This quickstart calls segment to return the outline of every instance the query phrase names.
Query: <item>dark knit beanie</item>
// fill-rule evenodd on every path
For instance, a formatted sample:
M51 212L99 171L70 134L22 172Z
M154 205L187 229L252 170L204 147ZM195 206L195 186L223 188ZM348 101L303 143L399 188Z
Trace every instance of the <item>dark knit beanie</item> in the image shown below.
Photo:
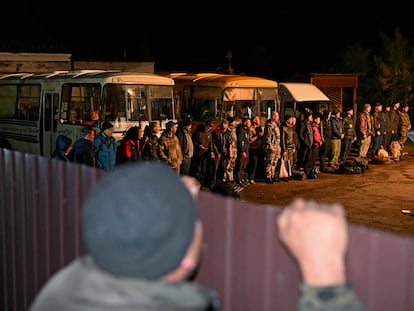
M104 122L101 126L101 131L105 131L106 129L113 128L113 124L110 122L106 122L108 121Z
M84 203L82 209L82 232L86 248L93 257L99 267L115 275L151 279L157 279L178 267L186 252L193 237L197 213L196 204L187 188L182 181L179 175L166 164L158 162L146 162L136 165L124 165L105 175L95 186Z

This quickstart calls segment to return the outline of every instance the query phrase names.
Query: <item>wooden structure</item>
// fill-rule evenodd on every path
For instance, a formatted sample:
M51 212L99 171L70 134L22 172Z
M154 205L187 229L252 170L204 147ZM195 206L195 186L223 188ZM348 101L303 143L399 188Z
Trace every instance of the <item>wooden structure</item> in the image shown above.
M357 96L358 82L359 74L352 73L348 74L342 74L340 73L334 74L312 73L311 76L310 82L315 85L325 93L329 97L331 101L337 108L343 112L344 108L353 107L356 116L357 108Z

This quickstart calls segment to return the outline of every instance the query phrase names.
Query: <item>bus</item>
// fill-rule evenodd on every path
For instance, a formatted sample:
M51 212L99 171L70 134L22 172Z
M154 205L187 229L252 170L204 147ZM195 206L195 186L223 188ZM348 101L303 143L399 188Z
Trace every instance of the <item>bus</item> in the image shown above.
M144 128L152 121L159 120L163 130L168 120L176 121L174 103L174 80L164 76L148 73L126 72L111 70L81 70L77 71L58 71L46 73L24 73L0 74L0 147L43 156L50 157L55 147L55 140L59 134L65 135L71 138L73 142L81 136L81 129L85 126L92 126L98 131L102 122L109 121L114 125L114 136L118 141L122 138L122 134L131 126L140 126Z
M262 126L263 126L273 110L280 111L280 105L278 97L278 82L259 77L230 74L204 73L171 73L166 76L174 79L175 85L175 90L176 114L179 119L189 116L193 119L193 130L196 130L198 124L208 121L212 122L213 128L222 120L229 117L235 118L239 122L243 116L252 117L259 114Z

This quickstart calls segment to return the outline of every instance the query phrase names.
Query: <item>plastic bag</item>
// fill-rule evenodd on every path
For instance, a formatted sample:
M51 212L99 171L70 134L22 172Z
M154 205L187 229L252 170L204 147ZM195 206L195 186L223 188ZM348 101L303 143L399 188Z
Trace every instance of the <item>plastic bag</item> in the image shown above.
M291 167L289 159L282 157L281 162L279 173L279 179L284 179L289 178L292 174Z

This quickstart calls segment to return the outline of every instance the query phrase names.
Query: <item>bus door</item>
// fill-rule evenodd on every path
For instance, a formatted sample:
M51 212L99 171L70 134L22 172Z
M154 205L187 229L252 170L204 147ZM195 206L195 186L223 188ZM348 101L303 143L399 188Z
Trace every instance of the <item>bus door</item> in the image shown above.
M40 142L40 149L43 156L50 157L55 148L56 139L58 135L57 131L57 127L59 111L59 93L53 93L45 92L43 98L43 107L41 116L42 116L40 123L41 128L40 131L44 135L41 135ZM68 133L59 133L64 135L68 135Z
M265 126L266 122L271 116L272 111L276 111L280 113L280 105L278 102L277 97L278 97L276 89L270 88L259 88L257 92L258 96L258 104L257 106L259 110L257 113L260 117L262 127L263 126Z

